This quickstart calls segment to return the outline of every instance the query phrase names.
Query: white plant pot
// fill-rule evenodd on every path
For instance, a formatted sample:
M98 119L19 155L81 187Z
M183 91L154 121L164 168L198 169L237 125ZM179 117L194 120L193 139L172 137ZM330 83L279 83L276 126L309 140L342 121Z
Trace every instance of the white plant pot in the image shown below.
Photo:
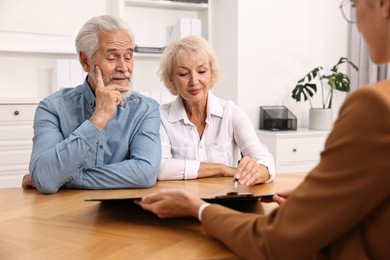
M332 117L332 109L315 108L311 108L309 111L309 129L316 130L331 130L333 122Z

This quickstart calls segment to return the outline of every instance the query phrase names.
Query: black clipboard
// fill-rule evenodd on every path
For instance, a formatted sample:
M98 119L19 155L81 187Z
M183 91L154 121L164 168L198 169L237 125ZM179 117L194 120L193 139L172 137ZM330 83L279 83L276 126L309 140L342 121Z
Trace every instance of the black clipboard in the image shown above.
M271 200L274 194L259 194L255 195L250 193L246 193L228 192L227 194L223 195L219 195L208 197L201 197L201 199L205 201L210 203L229 202L251 202L260 201ZM122 201L126 200L131 201L140 200L143 198L141 197L137 196L135 197L124 197L102 198L88 198L84 200L87 201L98 201L102 202L115 201Z
M208 202L212 203L225 202L233 202L258 201L263 201L267 200L267 201L271 200L274 194L259 194L255 195L250 193L244 193L230 192L225 195L220 195L206 198L206 197L200 198Z
M131 201L140 200L143 198L141 197L116 197L112 198L88 198L84 200L87 201L104 202L115 201L124 201L126 200Z

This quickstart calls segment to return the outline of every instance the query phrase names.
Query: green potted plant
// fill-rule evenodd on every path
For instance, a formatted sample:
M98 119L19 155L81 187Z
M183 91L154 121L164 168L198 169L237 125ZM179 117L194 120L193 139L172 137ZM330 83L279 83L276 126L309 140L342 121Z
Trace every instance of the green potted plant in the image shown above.
M332 109L333 95L335 91L348 92L350 91L350 80L347 75L339 71L339 66L345 63L357 71L358 71L358 67L353 63L344 57L341 57L337 63L331 68L329 74L322 74L323 67L319 66L309 72L301 79L297 83L292 92L292 98L298 102L303 101L309 101L310 106L309 117L309 128L317 130L329 130L332 125ZM319 108L314 108L312 102L313 95L318 91L317 84L320 83L322 106ZM326 81L329 88L327 91L325 88L324 81Z

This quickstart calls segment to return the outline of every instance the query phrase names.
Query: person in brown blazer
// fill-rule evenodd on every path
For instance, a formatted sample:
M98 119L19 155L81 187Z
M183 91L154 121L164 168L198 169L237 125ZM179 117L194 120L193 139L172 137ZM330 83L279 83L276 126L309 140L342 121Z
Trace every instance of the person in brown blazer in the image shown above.
M169 190L146 196L136 203L163 218L169 217L190 216L198 217L207 234L221 241L241 257L250 259L390 259L390 85L390 81L386 80L354 91L345 100L333 129L327 140L318 165L310 172L302 183L293 191L275 195L273 199L281 205L267 216L262 215L238 212L219 205L209 205L194 195L181 190ZM356 10L356 20L358 28L367 44L372 61L378 64L390 62L390 0L347 0Z

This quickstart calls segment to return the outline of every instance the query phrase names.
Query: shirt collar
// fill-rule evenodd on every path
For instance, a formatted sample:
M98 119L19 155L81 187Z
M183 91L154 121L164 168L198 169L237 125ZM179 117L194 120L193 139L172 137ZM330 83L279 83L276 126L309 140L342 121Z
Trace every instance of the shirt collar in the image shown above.
M224 109L219 99L211 92L209 92L208 99L208 115L211 114L215 116L222 117L223 113L223 109Z
M92 90L87 81L87 78L86 78L83 84L82 89L83 94L84 94L87 101L89 105L93 108L95 107L95 96Z
M172 103L171 107L169 111L168 120L171 122L176 122L182 120L186 123L190 123L184 108L183 101L180 95L177 96L177 97ZM209 91L208 95L207 110L207 117L206 122L211 115L222 117L223 113L223 107L221 103L217 97L211 92Z

